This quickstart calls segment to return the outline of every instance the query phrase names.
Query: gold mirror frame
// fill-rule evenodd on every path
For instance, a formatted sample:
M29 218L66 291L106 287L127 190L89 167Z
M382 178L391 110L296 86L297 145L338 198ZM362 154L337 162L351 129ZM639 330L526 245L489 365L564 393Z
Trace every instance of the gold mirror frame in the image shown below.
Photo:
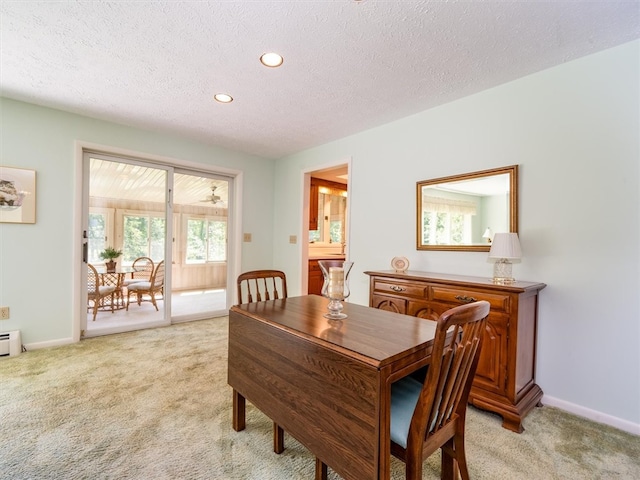
M479 181L502 175L508 175L508 191L504 192L507 197L508 212L506 212L505 224L508 224L509 232L518 233L518 165L511 166L433 179L417 182L417 215L416 232L417 250L462 251L489 251L491 243L447 244L427 244L423 242L423 199L427 188L434 190L446 184L474 181ZM483 233L489 225L476 226L476 230L481 227ZM497 232L493 229L492 234Z

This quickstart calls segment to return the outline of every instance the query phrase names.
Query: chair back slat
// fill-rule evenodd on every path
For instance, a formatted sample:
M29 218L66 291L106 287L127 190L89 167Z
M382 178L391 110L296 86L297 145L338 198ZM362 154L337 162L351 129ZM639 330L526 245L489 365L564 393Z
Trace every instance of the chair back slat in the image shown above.
M276 270L256 270L246 272L238 276L237 282L238 304L249 303L272 300L283 298L287 298L287 294L286 275L282 271Z

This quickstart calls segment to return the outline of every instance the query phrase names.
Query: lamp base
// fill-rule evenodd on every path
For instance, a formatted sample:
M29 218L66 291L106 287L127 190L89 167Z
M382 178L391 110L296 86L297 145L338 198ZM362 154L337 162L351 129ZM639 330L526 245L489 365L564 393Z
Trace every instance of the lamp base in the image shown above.
M509 260L505 259L500 259L495 262L494 267L493 283L500 284L507 284L515 282L515 280L512 276L512 264Z
M494 276L492 280L494 284L502 285L506 285L511 284L516 282L515 278L495 277Z

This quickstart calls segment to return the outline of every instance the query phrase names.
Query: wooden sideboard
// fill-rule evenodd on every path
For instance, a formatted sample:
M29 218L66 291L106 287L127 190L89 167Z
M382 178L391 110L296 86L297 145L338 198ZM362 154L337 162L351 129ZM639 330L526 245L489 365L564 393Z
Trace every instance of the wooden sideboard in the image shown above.
M490 278L472 277L412 271L402 273L393 271L367 271L370 278L370 306L381 309L423 318L434 319L451 307L479 300L487 300L491 306L480 359L469 398L470 403L479 408L497 413L503 417L503 427L519 433L523 431L522 420L533 407L540 404L543 392L535 382L536 339L538 294L546 285L542 283L518 282L506 285L494 284Z

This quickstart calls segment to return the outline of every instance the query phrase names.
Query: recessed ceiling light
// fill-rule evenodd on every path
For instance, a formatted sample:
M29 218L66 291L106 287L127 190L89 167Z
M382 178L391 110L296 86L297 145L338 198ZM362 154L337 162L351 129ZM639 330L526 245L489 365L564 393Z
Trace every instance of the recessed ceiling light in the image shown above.
M264 65L268 67L279 67L283 62L283 57L276 53L264 53L260 58L260 62Z
M214 95L214 99L219 102L222 103L230 103L233 101L233 97L227 94L219 93Z

